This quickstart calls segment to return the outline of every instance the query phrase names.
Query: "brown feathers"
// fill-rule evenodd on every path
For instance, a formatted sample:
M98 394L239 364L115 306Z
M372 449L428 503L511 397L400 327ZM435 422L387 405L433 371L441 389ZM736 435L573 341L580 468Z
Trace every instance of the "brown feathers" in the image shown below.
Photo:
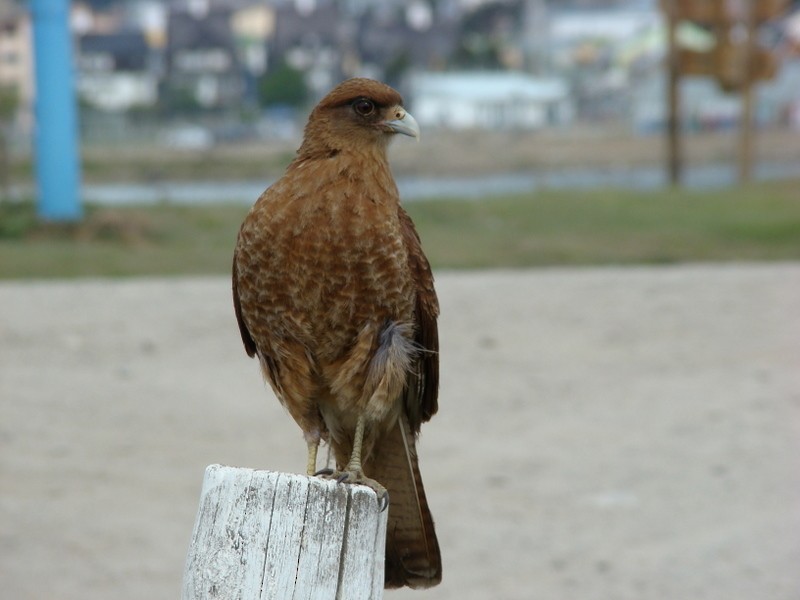
M387 545L387 586L430 587L442 579L439 550L418 467L414 440L421 424L437 411L438 377L438 305L430 267L410 218L402 208L386 156L387 141L396 133L418 137L417 123L404 109L398 92L380 82L353 78L337 86L312 110L300 150L282 178L260 196L241 226L234 257L233 290L235 311L246 352L259 357L265 376L302 431L311 448L322 439L330 442L339 468L344 468L352 451L356 421L364 419L363 471L388 489L390 500Z

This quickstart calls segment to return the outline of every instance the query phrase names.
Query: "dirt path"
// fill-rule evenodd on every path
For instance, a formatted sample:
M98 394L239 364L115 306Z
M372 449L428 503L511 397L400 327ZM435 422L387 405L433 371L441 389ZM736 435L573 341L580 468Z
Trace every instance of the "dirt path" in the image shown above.
M420 449L423 471L444 554L444 584L432 593L391 592L386 598L635 600L688 598L796 600L800 586L800 323L800 264L783 264L439 274L443 376L440 414L423 429ZM225 278L156 280L0 283L0 594L18 600L175 599L178 593L204 466L212 462L299 472L304 468L305 450L298 430L264 388L255 363L246 358L238 339Z

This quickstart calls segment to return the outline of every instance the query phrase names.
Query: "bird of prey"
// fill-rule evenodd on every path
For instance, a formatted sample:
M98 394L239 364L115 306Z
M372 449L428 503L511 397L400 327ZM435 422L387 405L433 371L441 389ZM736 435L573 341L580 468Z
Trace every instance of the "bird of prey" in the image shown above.
M283 176L260 196L240 227L233 262L233 295L235 311L246 353L259 359L266 380L302 430L308 449L307 473L317 475L316 458L320 440L330 443L337 469L326 474L343 482L368 484L389 500L385 571L385 587L426 588L441 581L441 557L419 470L415 442L422 423L429 420L438 409L438 303L431 270L412 221L399 202L399 194L387 160L387 143L397 134L419 138L419 127L394 89L374 80L354 78L337 85L311 112L300 148Z

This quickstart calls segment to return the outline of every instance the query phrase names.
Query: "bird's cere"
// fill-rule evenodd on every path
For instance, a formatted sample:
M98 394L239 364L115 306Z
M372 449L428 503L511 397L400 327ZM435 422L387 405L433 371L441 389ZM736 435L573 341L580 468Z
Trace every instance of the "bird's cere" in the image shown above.
M420 135L420 129L418 123L411 114L406 111L402 107L398 107L394 113L396 119L385 121L384 124L395 133L398 133L412 137L419 141Z

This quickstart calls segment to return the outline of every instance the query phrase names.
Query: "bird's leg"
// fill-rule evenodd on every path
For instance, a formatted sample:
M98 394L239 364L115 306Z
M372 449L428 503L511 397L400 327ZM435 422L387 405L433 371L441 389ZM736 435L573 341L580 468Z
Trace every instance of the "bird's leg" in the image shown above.
M353 445L351 456L347 466L347 472L356 473L362 474L362 469L361 458L365 425L365 417L361 414L357 420L356 427L354 432Z
M316 472L316 466L317 456L319 444L319 440L307 440L307 448L308 452L307 457L307 474L312 477Z
M385 510L389 502L389 497L388 492L385 487L375 480L366 477L362 469L362 454L363 440L365 428L365 417L361 414L357 420L353 438L353 446L350 458L345 470L341 471L333 471L329 469L323 469L315 474L334 479L340 483L344 483L364 485L371 488L376 492L381 511Z

